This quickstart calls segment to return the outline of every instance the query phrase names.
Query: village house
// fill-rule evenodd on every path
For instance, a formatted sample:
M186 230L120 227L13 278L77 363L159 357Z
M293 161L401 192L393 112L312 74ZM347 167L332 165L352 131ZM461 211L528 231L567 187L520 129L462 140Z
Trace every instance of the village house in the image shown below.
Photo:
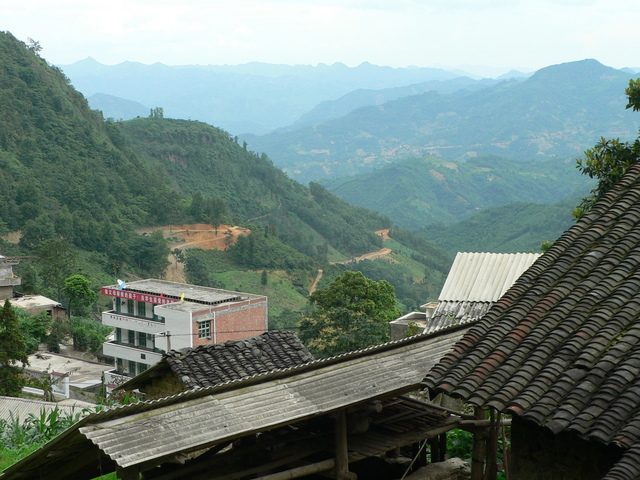
M491 432L488 439L476 438L473 479L483 478L481 452L486 449L488 460L485 478L495 478L495 456L500 414L512 414L511 476L520 480L544 479L549 480L628 480L640 478L640 165L636 164L592 208L553 244L543 256L517 280L513 286L427 375L423 383L433 393L445 393L475 406L480 417L490 416Z
M59 302L40 295L25 295L19 294L14 291L14 287L21 285L21 278L15 275L13 271L13 266L19 264L22 257L7 257L0 255L0 301L9 300L12 306L22 308L32 315L45 310L54 321L66 316L66 310Z
M456 256L445 281L437 302L430 302L422 306L423 312L411 312L395 320L390 323L392 341L400 339L411 333L429 333L458 324L470 324L479 320L516 280L526 270L537 260L540 254L536 253L475 253L459 252Z
M251 294L153 279L149 279L103 287L101 293L112 298L112 308L102 313L102 323L114 328L114 338L103 344L103 355L114 358L114 369L106 377L106 382L112 387L123 382L128 377L132 377L143 372L160 361L164 352L241 339L263 333L268 330L268 312L267 297Z
M277 370L295 367L314 360L313 356L292 331L278 330L268 332L241 340L233 340L220 344L201 345L197 347L170 351L164 354L161 361L119 387L118 389L128 391L136 390L144 394L147 400L169 396L190 389L212 387L216 385Z

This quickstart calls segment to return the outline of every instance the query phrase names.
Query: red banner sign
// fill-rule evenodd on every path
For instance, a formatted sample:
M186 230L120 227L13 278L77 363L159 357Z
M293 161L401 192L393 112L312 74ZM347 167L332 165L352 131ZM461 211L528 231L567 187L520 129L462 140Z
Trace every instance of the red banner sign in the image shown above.
M173 298L169 298L162 296L132 292L125 289L122 290L114 288L103 287L100 292L104 295L131 300L161 305L178 302L180 300Z

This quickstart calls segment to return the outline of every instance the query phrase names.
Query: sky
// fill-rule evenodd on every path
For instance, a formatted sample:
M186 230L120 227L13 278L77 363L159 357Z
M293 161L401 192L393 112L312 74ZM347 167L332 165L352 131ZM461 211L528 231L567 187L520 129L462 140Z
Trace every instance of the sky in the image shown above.
M549 65L591 58L613 68L640 67L640 60L631 53L640 51L640 36L637 29L640 18L640 2L636 0L225 0L109 0L0 0L0 30L9 32L23 42L32 37L43 47L41 56L54 65L66 65L90 57L108 66L128 61L150 64L158 62L170 65L235 65L254 61L285 64L343 63L352 67L364 62L395 67L409 66L459 68L478 74L494 76L512 69L530 72Z

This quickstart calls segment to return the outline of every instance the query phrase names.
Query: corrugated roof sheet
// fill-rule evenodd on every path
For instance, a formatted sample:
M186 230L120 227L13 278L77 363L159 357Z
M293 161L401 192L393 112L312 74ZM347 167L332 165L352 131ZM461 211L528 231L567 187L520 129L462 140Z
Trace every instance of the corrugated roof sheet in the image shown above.
M82 412L83 408L81 405L80 407L65 405L61 405L57 403L21 398L0 396L0 419L9 421L18 420L22 422L28 418L32 414L38 418L43 411L48 414L56 408L63 415L74 415Z
M587 440L629 449L627 453L608 478L640 478L640 165L636 164L592 209L552 245L549 249L460 341L425 378L426 386L461 398L474 405L490 406L502 411L506 410L546 427L555 433L570 431Z
M391 350L307 371L283 381L275 380L260 385L208 396L94 425L81 428L82 433L123 467L208 443L215 443L252 431L259 431L289 422L317 415L388 393L408 391L417 386L428 369L450 349L453 339L459 338L460 332L453 332L428 342L417 342ZM149 431L158 432L152 437L147 436ZM146 442L140 442L141 437L147 437Z
M385 395L397 395L416 389L427 370L464 334L465 328L456 328L430 336L418 336L327 359L320 360L286 370L276 371L206 389L196 389L163 399L111 409L89 416L63 435L8 469L0 478L37 479L39 470L55 471L57 465L69 465L68 459L52 452L73 452L64 446L74 444L73 455L99 457L95 447L81 441L85 436L120 466L125 467L236 438L327 413ZM93 478L81 477L77 471L74 478Z
M455 258L439 297L439 301L495 302L509 289L522 273L526 270L539 258L541 254L531 253L514 253L510 254L490 253L473 253L459 252Z

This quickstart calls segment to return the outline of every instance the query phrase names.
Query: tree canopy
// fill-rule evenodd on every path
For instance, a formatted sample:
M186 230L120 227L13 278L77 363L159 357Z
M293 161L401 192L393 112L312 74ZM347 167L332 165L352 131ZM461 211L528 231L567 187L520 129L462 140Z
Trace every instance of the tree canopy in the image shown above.
M585 158L577 161L577 167L582 173L598 180L597 186L591 190L590 195L583 198L581 202L573 212L574 217L579 218L590 210L595 202L602 196L616 183L620 180L630 166L636 163L640 155L640 137L632 143L626 142L622 143L619 139L606 139L602 137L599 143L585 152ZM629 85L625 90L628 100L627 109L640 110L640 79L630 80Z
M401 312L398 307L394 287L385 280L375 281L366 277L360 272L347 271L333 280L328 287L316 290L310 297L310 301L314 307L310 315L303 318L300 324L300 338L315 355L322 356L329 356L363 348L388 341L389 337L389 329L388 322L400 316Z
M13 396L19 395L24 383L21 374L24 366L28 364L27 348L25 342L24 337L20 329L18 318L10 304L9 300L5 300L4 306L0 311L0 395Z

